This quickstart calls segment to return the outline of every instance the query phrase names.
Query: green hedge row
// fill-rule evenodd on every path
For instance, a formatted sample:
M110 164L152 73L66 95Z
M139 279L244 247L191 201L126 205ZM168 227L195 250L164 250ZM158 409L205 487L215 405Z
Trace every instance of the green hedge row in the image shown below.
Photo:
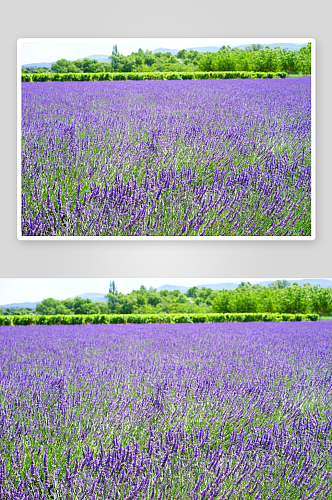
M22 82L34 82L57 81L90 81L94 80L103 81L132 80L171 80L206 79L215 79L262 78L286 78L287 72L256 72L234 71L220 71L218 72L171 72L137 73L56 73L50 73L22 74Z
M318 321L319 315L313 314L249 313L210 313L208 314L145 314L111 315L99 314L91 315L35 315L19 316L0 316L0 325L53 325L60 324L64 325L83 324L107 324L150 323L193 323L230 322L285 321Z

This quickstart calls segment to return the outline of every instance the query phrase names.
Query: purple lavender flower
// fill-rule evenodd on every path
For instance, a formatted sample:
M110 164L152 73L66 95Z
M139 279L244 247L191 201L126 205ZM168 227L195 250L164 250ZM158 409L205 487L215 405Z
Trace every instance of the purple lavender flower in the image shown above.
M107 81L22 83L22 184L21 231L23 236L293 236L311 235L311 83L309 77L288 79L149 81L111 82Z

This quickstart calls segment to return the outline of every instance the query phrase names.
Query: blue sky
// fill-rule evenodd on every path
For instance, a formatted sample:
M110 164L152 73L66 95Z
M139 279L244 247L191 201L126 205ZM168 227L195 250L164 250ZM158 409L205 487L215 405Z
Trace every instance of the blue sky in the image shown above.
M264 44L281 42L302 43L307 43L307 39L277 38L120 38L98 39L59 39L21 39L21 59L20 64L25 64L45 62L53 62L60 59L74 60L95 54L106 55L111 55L112 51L113 45L117 45L118 49L121 54L128 55L142 47L142 51L160 48L171 48L180 50L184 48L196 47L228 45L233 46L256 43Z
M193 286L203 284L221 283L230 282L239 283L242 281L254 283L261 281L280 279L281 278L171 278L0 278L0 304L6 304L18 302L33 302L42 300L51 297L58 300L62 300L72 296L84 293L108 293L109 281L114 280L118 291L124 293L129 293L134 289L139 289L142 284L147 288L151 286L155 288L167 284L182 286Z

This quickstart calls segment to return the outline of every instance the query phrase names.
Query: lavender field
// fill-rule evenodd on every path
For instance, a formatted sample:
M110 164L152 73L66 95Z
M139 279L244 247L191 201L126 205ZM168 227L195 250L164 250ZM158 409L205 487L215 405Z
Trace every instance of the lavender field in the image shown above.
M223 499L287 500L332 499L332 321L316 323L194 324L168 325L95 325L0 327L0 499L40 499L194 500Z
M21 232L23 236L311 236L311 84L310 77L284 79L230 80L22 83L22 195Z

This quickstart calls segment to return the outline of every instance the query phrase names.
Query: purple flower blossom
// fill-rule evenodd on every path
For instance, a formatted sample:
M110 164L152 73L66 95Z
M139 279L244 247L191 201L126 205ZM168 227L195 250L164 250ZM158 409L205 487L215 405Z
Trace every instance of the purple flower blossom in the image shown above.
M255 236L311 235L311 85L309 77L288 79L95 82L64 82L22 83L22 184L21 231L23 236Z
M258 499L272 500L293 497L297 500L327 498L332 487L331 466L332 420L331 399L332 321L314 323L180 324L142 325L0 326L0 497L24 500L50 498L107 498L117 500L141 498L148 500L165 498L230 499L245 498L249 494Z

